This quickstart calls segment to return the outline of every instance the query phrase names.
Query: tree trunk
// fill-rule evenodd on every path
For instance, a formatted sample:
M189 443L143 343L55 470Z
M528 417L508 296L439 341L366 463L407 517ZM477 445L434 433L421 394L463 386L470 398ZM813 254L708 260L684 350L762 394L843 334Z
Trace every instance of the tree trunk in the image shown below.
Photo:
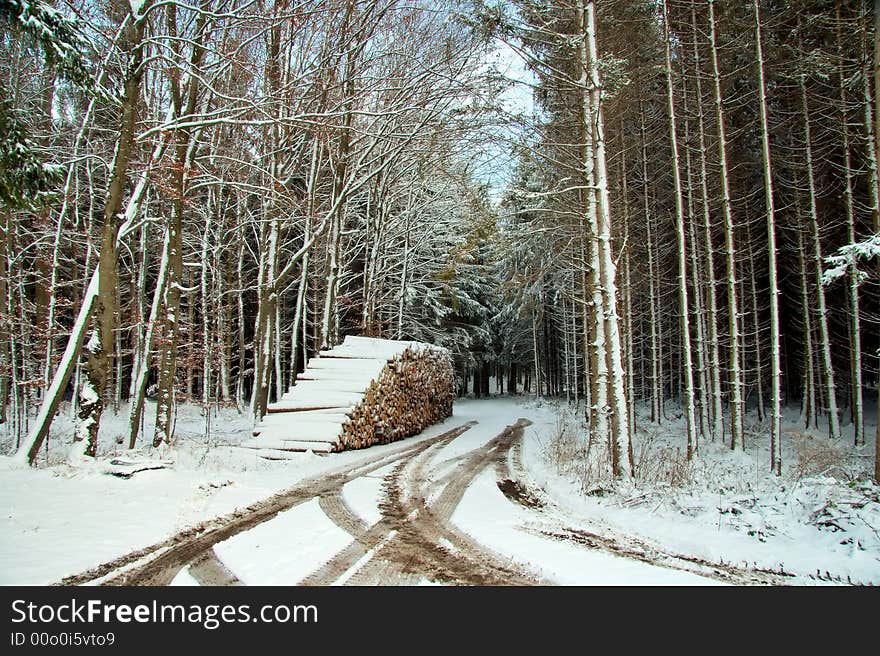
M781 476L781 414L782 410L781 387L782 370L781 361L781 336L779 309L779 291L777 267L776 214L774 197L772 163L770 148L769 122L766 93L759 0L753 0L756 30L755 39L759 78L759 100L762 132L762 155L764 166L764 179L768 249L768 259L770 294L771 382L771 439L770 443L771 457L770 468L777 476Z
M172 416L174 404L174 388L177 360L177 345L181 329L179 317L180 312L181 290L183 283L183 215L189 165L193 155L191 147L193 133L188 129L178 129L175 134L175 155L171 175L172 203L168 226L168 278L163 301L163 312L160 318L162 339L157 353L158 369L158 381L156 423L152 442L154 447L171 443L173 433ZM180 81L180 69L173 67L170 76L172 102L176 118L190 117L195 111L198 98L199 82L198 74L190 76L187 89L182 88ZM196 19L195 34L189 66L194 71L198 70L205 53L203 43L207 13L199 11ZM177 38L176 4L166 5L166 24L171 36ZM193 304L189 303L188 308L191 313Z
M804 147L810 206L810 220L814 260L816 264L818 312L818 321L821 344L821 351L824 370L824 391L829 427L829 437L837 439L840 435L834 371L833 366L825 293L821 278L823 260L819 229L817 199L812 152L812 142L808 98L806 90L805 75L801 74L799 80L800 84L804 137Z
M702 95L702 77L697 36L696 9L693 4L691 10L694 56L694 72L696 85L699 157L700 167L700 189L703 219L702 226L705 246L706 264L706 288L709 301L709 315L707 323L709 334L709 356L708 361L711 372L707 378L711 381L712 407L712 437L723 441L724 433L721 376L720 372L721 368L718 327L720 320L716 292L714 250L711 227L711 214L708 187L706 152L706 142Z
M852 397L851 403L854 434L854 442L856 446L863 444L865 439L864 428L861 332L859 288L859 272L856 266L851 266L848 273L848 283L850 356L850 366ZM846 212L848 243L853 244L857 242L855 208L855 201L853 195L853 180L852 157L848 121L846 82L843 70L844 54L840 5L837 9L837 31L839 62L838 70L839 75L841 124L844 176L844 196Z
M729 185L727 142L715 28L714 0L709 0L710 45L713 74L715 110L718 129L718 143L725 239L728 307L730 396L731 422L731 449L744 448L743 437L743 419L742 378L740 366L738 313L736 267L736 252L734 232L734 222Z
M145 19L133 19L127 29L130 33L127 41L133 44L122 98L120 134L117 144L103 214L103 225L99 261L95 272L97 283L94 300L95 318L92 333L85 348L86 360L86 376L79 391L80 407L71 456L75 457L79 448L87 456L94 456L97 451L97 437L104 406L104 399L114 345L114 332L117 324L116 307L117 264L119 220L128 168L135 144L135 132L137 117L137 105L143 73ZM68 346L78 343L80 338L72 334ZM43 440L35 435L30 441L32 446ZM74 358L78 349L75 345L71 354ZM35 453L28 455L32 463Z
M666 63L666 85L670 138L672 153L672 163L676 213L676 229L679 269L679 293L681 324L681 338L686 400L685 405L687 440L687 459L693 458L697 450L694 385L692 352L689 316L690 312L687 283L687 251L685 233L685 216L680 168L672 71L672 61L666 0L663 0L664 36Z
M588 111L584 113L590 117L591 147L594 160L595 193L598 207L597 217L598 221L597 244L599 252L602 309L603 317L598 323L604 323L604 355L609 373L608 398L611 420L612 470L615 477L632 477L632 458L623 364L622 342L620 334L617 307L616 273L611 242L611 220L602 105L601 101L602 87L599 71L599 62L596 29L595 0L590 0L586 2L585 13L579 12L583 22L582 31L585 37L584 51L587 59L585 71L589 78Z

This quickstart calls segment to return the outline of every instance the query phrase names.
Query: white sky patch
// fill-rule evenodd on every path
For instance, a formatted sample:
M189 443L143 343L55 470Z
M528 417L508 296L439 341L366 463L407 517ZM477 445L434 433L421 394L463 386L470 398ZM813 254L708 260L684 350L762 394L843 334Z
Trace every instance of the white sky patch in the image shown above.
M500 109L509 116L522 116L529 119L534 113L534 106L532 88L536 81L534 74L528 70L522 58L506 44L496 39L493 47L487 54L483 63L483 71L488 74L503 77L507 82L507 87L499 94ZM516 160L510 156L510 148L506 142L515 137L516 126L512 124L498 127L491 131L497 134L487 134L480 164L476 171L476 176L490 185L490 198L495 202L499 201L509 178L516 164Z
M146 0L129 0L129 2L132 14L136 16L140 15L143 8L146 3Z
M511 82L511 86L500 96L507 112L530 115L534 107L532 86L537 82L533 72L527 69L526 65L521 56L506 44L496 39L494 50L490 54L488 60L489 65Z

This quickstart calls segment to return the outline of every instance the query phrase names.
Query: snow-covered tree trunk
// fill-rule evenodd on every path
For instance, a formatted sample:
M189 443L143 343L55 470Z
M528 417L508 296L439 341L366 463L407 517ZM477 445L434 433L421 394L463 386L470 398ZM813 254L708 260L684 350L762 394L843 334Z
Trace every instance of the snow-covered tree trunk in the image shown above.
M276 398L280 398L284 392L284 375L282 363L284 348L283 344L284 332L282 327L281 312L281 303L276 302L274 316L273 344L272 349L274 364L274 377Z
M874 0L874 19L873 78L874 82L873 115L874 120L873 131L873 157L874 225L875 234L880 233L880 184L878 184L878 167L880 167L880 0ZM878 400L878 419L876 423L875 442L875 456L874 479L876 483L880 484L880 400ZM880 347L878 347L878 361L880 361ZM880 272L880 264L878 264L878 272Z
M659 279L655 274L651 208L649 190L647 140L644 107L640 111L640 130L642 153L641 161L642 175L642 191L644 215L646 228L646 248L648 263L649 307L650 315L651 341L651 421L661 424L663 416L662 356L659 332L660 320L658 315L656 287Z
M161 335L157 352L158 377L157 390L156 423L152 443L155 448L164 443L170 444L173 430L172 417L175 390L174 386L177 357L177 347L180 329L180 303L183 271L182 206L183 180L181 164L181 178L176 184L176 188L181 195L181 203L172 209L168 227L168 250L167 259L168 277L161 305L161 314L159 318Z
M803 326L803 347L804 351L803 366L803 384L801 413L805 429L809 429L812 417L816 417L816 395L814 363L815 359L812 332L811 308L806 259L806 248L802 232L799 228L797 231L800 285L801 293L801 306Z
M11 313L4 312L5 316L0 319L0 423L5 423L7 419L7 406L9 402L9 397L12 361L11 356L11 345L10 341L11 331ZM10 251L9 244L9 237L7 225L10 216L0 215L0 303L6 311L8 303L8 272L7 263Z
M621 147L621 194L624 252L622 253L624 268L624 324L626 363L627 405L629 413L628 419L630 430L636 432L636 425L634 380L635 374L634 355L632 286L630 257L631 249L629 242L630 236L630 216L628 199L627 160L627 154L626 147Z
M605 331L604 355L609 371L608 400L611 417L612 468L615 477L630 477L632 473L632 460L622 347L617 306L616 270L612 250L610 204L605 146L602 100L602 85L600 77L596 27L596 8L594 0L587 0L584 12L579 12L583 21L582 30L586 39L583 48L586 52L589 87L587 116L590 120L589 130L592 137L592 153L595 163L594 175L598 210L598 242L602 304L602 321Z
M768 112L759 0L753 0L753 7L755 14L755 40L759 79L758 91L761 122L762 150L768 248L767 246L770 295L770 348L771 370L771 439L770 443L771 457L770 468L777 476L781 475L782 460L781 449L781 383L782 375L781 352L781 335L779 305L779 290L777 264L776 219Z
M308 300L306 292L307 288L310 259L308 250L304 255L302 261L300 278L297 289L296 303L294 321L291 336L291 354L290 359L291 385L295 384L297 369L297 359L300 346L300 334L302 325L302 334L303 368L307 363L307 346L305 336L305 329L308 311L307 306ZM312 211L308 211L305 218L304 241L308 241L311 236Z
M46 348L44 374L43 378L45 386L49 386L51 381L54 361L55 324L56 320L58 275L60 271L59 258L61 251L60 242L64 226L69 214L74 185L76 181L77 159L88 131L92 123L97 99L92 97L84 114L74 141L73 150L73 160L68 166L63 189L61 193L61 204L56 219L56 228L54 241L50 283L48 289L48 302ZM103 80L106 69L106 59L102 64L97 80ZM111 55L108 51L107 59Z
M236 343L238 351L236 389L235 394L236 406L241 413L245 407L245 384L246 376L245 367L247 348L245 333L246 317L244 307L244 296L242 292L244 288L244 277L243 273L245 249L238 249L238 256L236 262L236 289L240 290L236 297L237 338ZM244 228L242 223L238 237L244 242ZM238 216L242 216L242 212L238 211Z
M584 398L585 404L585 415L590 421L593 403L596 393L596 380L592 373L592 360L591 323L589 314L590 308L590 286L587 268L588 258L588 238L585 217L582 217L580 223L580 253L581 257L580 278L580 287L581 297L580 301L582 325L583 369Z
M183 262L183 225L184 202L193 153L192 144L196 131L181 128L175 131L174 161L171 172L172 203L168 226L168 283L165 288L161 314L162 338L157 353L158 375L156 422L152 443L154 447L171 443L173 432L172 418L174 403L178 342L181 329L179 314L184 271ZM185 84L181 80L181 68L171 67L169 71L172 104L176 118L188 118L195 113L199 96L199 77L197 73L205 56L205 48L207 13L200 10L196 13L194 33L191 44L192 49L188 65L191 72ZM180 51L181 45L178 40L176 4L166 4L166 25L172 42L171 47L180 66L184 60ZM188 303L188 311L192 311L193 303Z
M691 19L693 35L694 63L694 73L696 88L697 126L699 158L699 178L702 215L702 226L706 260L706 288L709 302L708 329L709 350L708 365L710 372L707 378L711 381L712 409L712 437L723 441L724 434L723 411L723 392L721 382L721 367L719 341L719 328L720 318L718 310L710 201L708 188L706 132L702 96L702 76L699 49L697 38L696 5L691 6Z
M336 319L338 290L340 282L340 272L342 249L342 229L344 209L345 180L347 168L344 163L340 163L334 172L334 207L330 219L330 229L328 237L327 256L327 275L325 283L325 292L320 333L320 349L328 349L335 345L335 336L334 331ZM347 146L342 149L343 162L347 152Z
M752 236L751 224L746 223L746 243L748 251L748 273L742 272L741 279L743 292L742 296L744 305L750 300L751 312L744 312L743 322L750 313L752 322L751 330L754 346L754 358L749 358L747 354L743 357L753 360L755 373L754 386L757 399L756 406L758 421L763 424L766 418L766 409L763 377L764 373L762 331L760 311L758 303L758 290L756 276L757 266L755 242ZM747 353L745 341L749 331L743 330L743 352ZM745 279L747 275L750 293L746 296L745 289ZM744 373L748 372L748 368L744 366Z
M170 245L170 234L166 226L154 293L143 335L136 345L133 354L129 403L129 448L135 448L142 422L151 353L154 345L155 331L158 323L160 310L165 294L168 281L168 257ZM142 173L128 205L127 216L135 216L140 210L140 204L144 197L151 167L148 166ZM152 163L158 162L161 158L168 142L163 139L156 147L151 158ZM146 268L146 252L145 249L143 267ZM142 239L147 228L145 225L142 229ZM147 273L143 270L140 275L145 278Z
M674 188L676 215L676 230L679 270L678 282L681 320L682 364L685 381L685 408L687 439L687 459L693 458L697 450L693 361L690 328L688 289L687 254L685 220L676 120L671 49L666 0L662 0L662 5L666 64L665 77L670 139L672 154L672 169Z
M114 346L114 332L117 324L116 303L118 236L120 217L129 165L135 145L138 100L144 71L142 65L144 57L146 18L131 16L125 41L131 44L121 107L120 133L116 146L111 175L104 206L100 254L97 268L98 284L95 300L95 317L92 333L85 347L86 365L86 377L79 390L79 413L71 456L75 459L79 453L94 457L97 451L97 437L104 406L104 398ZM28 439L35 445L37 439Z
M281 168L282 119L285 112L283 103L276 103L273 109L273 120L265 131L265 144L270 154L267 174L269 191L261 204L261 214L259 224L259 254L257 288L257 310L254 322L253 343L254 372L250 408L254 422L259 422L265 414L269 400L272 369L276 305L278 300L280 282L278 272L280 243L279 190L278 181L283 178ZM266 94L271 98L276 98L283 86L286 69L283 63L283 51L282 47L284 22L281 16L286 9L285 2L273 5L272 21L268 34L267 50L263 81Z
M573 401L576 408L579 408L580 396L580 386L581 382L578 369L580 358L578 351L578 346L580 334L577 326L578 308L578 299L576 295L577 286L575 282L575 276L573 273L571 283L572 292L571 305L571 337L572 363L571 383L573 387ZM508 392L515 393L515 375L511 374L509 380L514 382L513 389ZM515 368L515 363L511 363L510 367Z
M408 197L406 207L403 213L404 222L403 231L403 237L404 241L401 261L400 288L398 299L397 325L396 336L397 339L402 339L404 334L403 328L407 297L407 288L409 283L410 267L410 229L411 215L413 211L415 176L413 173L410 179Z
M821 278L822 251L819 228L816 186L812 150L812 142L809 107L804 73L799 76L803 128L804 148L809 198L809 210L813 256L816 263L818 314L818 323L820 335L822 360L824 371L824 394L829 426L829 437L836 438L840 437L840 432L836 394L835 377L831 352L831 346L825 293Z
M328 267L325 294L325 301L322 315L320 344L322 349L328 349L335 345L334 329L336 317L336 302L339 283L343 215L345 210L344 201L348 193L349 162L351 143L351 129L354 119L351 109L355 93L355 69L357 48L350 46L346 56L342 89L345 95L343 120L336 160L333 169L333 203L328 248ZM340 29L344 35L348 33L348 19Z
M532 312L532 340L533 362L533 366L535 385L535 394L536 398L542 398L541 371L539 358L540 354L538 344L538 316L537 299Z
M219 361L219 394L222 402L229 402L232 397L231 382L232 334L230 310L228 300L228 291L231 287L231 270L229 257L224 255L224 251L218 250L216 256L217 260L218 280L215 296L215 303L219 313L218 323L220 356Z
M855 445L864 444L864 423L861 328L860 313L859 271L854 265L848 272L849 327L850 349L850 378L852 399L851 403ZM843 155L844 197L846 213L847 239L850 244L857 243L855 205L853 190L853 171L851 145L848 123L848 108L847 81L844 75L844 49L840 9L838 5L837 10L837 31L839 64L838 69L839 77L842 147Z
M874 234L880 233L880 0L874 0L873 37L873 95L871 91L871 72L868 65L869 57L865 56L866 68L863 74L864 114L868 145L869 180L871 196ZM880 398L878 398L875 438L875 458L874 481L880 484ZM880 263L878 263L876 271L880 278ZM877 358L880 364L880 347L878 347Z
M584 43L579 50L583 69L580 83L583 90L582 123L583 158L584 162L583 173L586 205L581 223L584 231L585 256L583 265L587 276L585 286L587 291L585 295L586 307L590 312L589 321L593 322L592 340L589 344L590 356L589 382L592 392L590 396L591 402L587 410L589 418L590 444L605 441L613 447L608 420L609 405L608 398L609 375L606 354L607 347L605 323L602 318L603 309L598 209L599 200L595 191L596 181L595 135L591 128L591 108L589 96L589 49ZM579 14L584 22L582 27L586 39L586 7Z
M128 397L130 401L136 393L136 379L134 374L137 368L139 359L143 349L148 320L147 291L147 271L150 246L148 238L149 226L145 223L139 230L137 271L137 280L135 288L136 325L133 326L132 355L131 359L132 373L129 382Z
M255 422L260 421L265 413L269 398L271 348L273 341L275 306L277 302L277 267L279 228L278 219L272 219L268 227L264 227L261 242L259 270L257 283L258 297L258 306L254 329L254 374L251 404L251 412Z
M686 179L685 177L686 196L687 238L692 246L688 249L688 258L689 281L692 291L695 326L695 345L697 382L695 383L696 413L699 430L698 438L707 439L709 435L707 393L710 388L707 363L708 353L705 335L705 320L706 316L702 284L702 268L698 254L700 247L696 229L696 221L693 165L690 145L691 143L690 121L687 115L691 110L685 75L684 66L682 66L682 92L685 117L683 123Z
M728 308L729 370L730 392L729 403L731 415L731 449L743 448L743 410L742 377L740 365L740 347L738 297L736 270L736 252L734 232L734 222L729 183L727 141L716 37L716 23L714 11L714 0L708 0L709 14L709 35L714 88L714 99L718 138L719 161L725 240Z
M201 253L200 285L201 297L202 345L202 404L207 417L211 414L209 407L212 383L213 353L212 349L213 341L212 337L213 331L223 329L218 323L215 327L211 319L212 314L209 308L210 296L209 284L210 240L215 210L209 204L204 230L202 234ZM219 198L214 200L217 212L221 211Z
M562 331L563 341L564 363L563 371L564 377L564 384L567 403L571 403L572 399L571 391L570 368L570 358L569 337L567 329L568 321L568 316L567 305L564 295L562 298Z

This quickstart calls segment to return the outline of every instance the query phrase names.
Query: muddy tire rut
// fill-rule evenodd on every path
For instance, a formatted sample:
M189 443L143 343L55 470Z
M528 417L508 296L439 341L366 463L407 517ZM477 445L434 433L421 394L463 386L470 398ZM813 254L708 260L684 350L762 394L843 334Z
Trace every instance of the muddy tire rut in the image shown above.
M189 528L163 541L125 555L84 572L62 579L60 585L79 585L87 583L98 583L102 585L168 585L182 569L202 559L216 544L265 522L283 512L315 498L331 494L341 489L347 482L374 472L402 459L410 458L430 447L438 441L453 440L470 428L474 421L452 429L432 440L427 440L367 459L349 469L327 473L305 479L293 487L254 504L221 517Z
M459 458L454 474L432 483L430 463L440 445L399 464L385 480L384 498L381 507L385 528L395 532L351 578L348 583L367 585L379 582L396 585L412 579L460 585L533 585L546 583L537 575L480 545L450 523L451 517L468 487L483 470L504 454L512 443L521 437L523 428L532 422L521 419L485 445Z
M380 504L381 520L365 531L350 531L354 518L339 513L336 505L327 515L354 536L354 541L300 583L304 585L413 585L423 580L462 585L532 585L543 581L483 547L452 526L449 520L467 488L473 480L518 438L529 421L522 418L484 446L432 468L431 461L458 436L451 436L436 441L422 451L399 461L383 481L383 497ZM432 476L433 471L447 469L452 464L454 469L438 479Z
M508 499L534 514L535 522L520 527L521 531L588 549L737 584L784 584L791 580L783 573L736 567L665 550L635 536L624 535L583 517L575 520L528 480L522 458L524 428L532 423L527 419L519 419L482 446L448 459L438 460L441 451L477 423L469 422L429 439L369 458L351 467L311 477L276 495L225 516L191 527L168 539L63 580L60 584L145 585L168 585L183 568L201 585L218 586L244 585L218 557L213 546L276 517L280 513L315 499L328 519L351 536L351 542L298 583L302 585L414 585L425 582L465 585L546 585L550 583L520 563L490 550L456 527L450 520L469 487L481 473L492 466L498 488ZM341 491L348 482L390 467L391 471L382 479L381 519L371 526L348 506Z
M691 573L729 583L743 585L785 585L791 583L792 575L758 568L746 568L670 551L633 536L611 531L599 526L592 530L569 526L564 513L543 491L529 484L522 459L522 441L519 440L510 447L508 456L496 460L497 486L508 499L533 512L537 512L543 521L541 526L522 528L529 533L577 545L587 549L603 551L612 555L637 560L652 565Z

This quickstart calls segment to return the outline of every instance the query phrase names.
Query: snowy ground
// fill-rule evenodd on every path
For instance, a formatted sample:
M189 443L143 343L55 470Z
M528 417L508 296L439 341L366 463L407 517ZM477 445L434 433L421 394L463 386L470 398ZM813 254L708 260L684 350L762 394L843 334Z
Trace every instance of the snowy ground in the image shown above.
M618 533L639 536L668 550L743 567L753 567L792 574L791 583L844 582L880 584L880 489L865 480L872 466L874 425L868 426L868 444L857 448L852 445L851 429L839 440L828 440L820 430L804 431L796 412L787 414L783 423L783 475L779 480L768 474L769 453L766 434L755 424L748 433L745 452L732 453L728 446L710 442L700 445L700 456L692 465L684 462L685 428L680 417L654 426L640 412L634 450L639 474L635 486L615 490L583 461L583 430L574 430L581 422L565 409L551 420L534 426L524 443L524 462L531 479L570 514ZM567 429L560 440L561 425Z
M323 582L373 584L383 581L383 570L375 567L377 553L393 552L398 529L384 526L390 480L400 484L403 498L422 495L439 517L445 507L450 517L432 539L446 552L465 556L469 538L502 567L505 563L546 583L694 585L750 579L717 577L711 562L741 571L763 570L774 579L799 584L838 582L880 583L880 506L877 487L852 481L869 464L873 443L859 449L801 430L793 416L785 424L785 474L779 481L765 473L767 449L755 428L744 453L733 453L719 444L701 444L701 459L688 466L680 455L685 435L680 419L652 427L642 416L635 451L640 473L634 486L612 487L585 464L578 420L558 404L497 398L457 401L454 417L414 438L386 446L328 456L297 454L287 461L269 461L233 445L250 437L250 420L231 409L218 411L207 434L200 409L183 405L177 420L178 445L162 454L141 448L134 456L172 464L162 470L142 471L125 480L105 473L114 457L132 457L114 438L125 433L125 413L107 415L100 434L103 451L97 462L72 468L64 463L64 422L50 445L50 466L23 470L0 458L0 584L48 584L171 537L183 529L252 504L309 477L352 471L369 461L376 463L341 485L337 510L315 497L213 546L215 559L244 584L290 585L324 571ZM458 437L423 451L402 469L390 461L398 454L468 421L477 423ZM541 504L517 503L499 483L517 475L542 499ZM495 439L521 416L533 422L522 432L522 444L509 451ZM374 547L346 561L340 558L352 544L352 531L375 532ZM429 571L394 581L425 584L437 580ZM176 586L197 583L185 568L172 580ZM339 522L339 511L350 512L349 522ZM459 497L451 488L463 480Z
M232 446L251 437L251 421L233 409L222 409L211 419L212 431L206 435L204 417L197 406L180 406L176 432L179 444L168 452L160 453L144 447L131 453L114 439L126 431L127 408L123 407L118 416L107 410L101 426L99 460L72 468L65 463L64 435L73 435L62 410L49 448L52 466L22 470L5 457L0 458L0 585L46 585L165 539L186 528L266 498L308 476L353 464L382 450L394 449L394 445L327 456L308 453L291 454L291 460L271 461L260 457L256 451ZM174 462L170 468L139 472L127 480L106 474L111 460L116 456ZM415 439L426 439L443 431L443 424L429 428ZM144 416L154 417L154 407L148 406ZM7 438L3 447L7 454L13 446Z

